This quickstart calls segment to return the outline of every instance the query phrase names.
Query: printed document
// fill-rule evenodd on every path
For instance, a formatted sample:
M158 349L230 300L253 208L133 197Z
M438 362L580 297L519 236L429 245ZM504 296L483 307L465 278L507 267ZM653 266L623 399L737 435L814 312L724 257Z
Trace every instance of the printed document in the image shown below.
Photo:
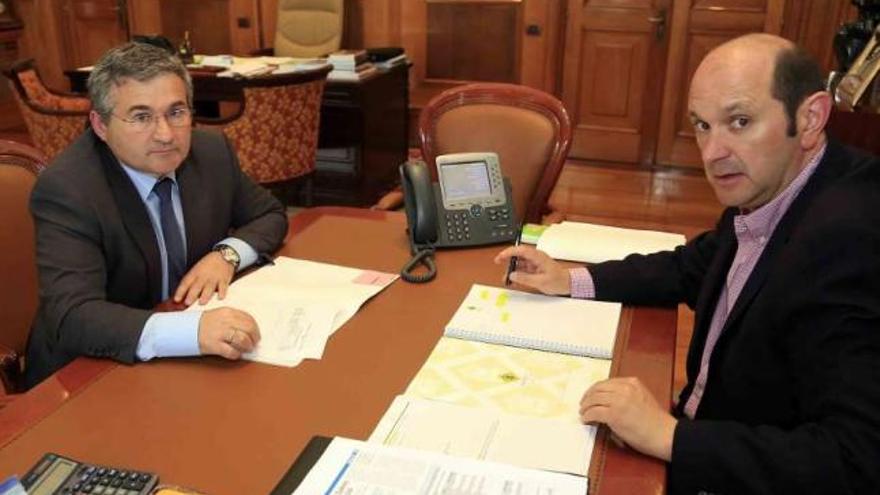
M513 415L478 407L472 407L402 396L397 396L370 436L370 442L437 452L463 457L505 463L517 466L586 476L592 452L596 431L595 427L563 421Z
M598 263L610 260L620 260L632 253L645 254L670 250L687 242L684 235L665 232L631 229L584 223L563 221L565 222L551 225L541 234L536 247L553 258L588 263Z
M406 494L421 495L465 494L482 495L585 495L588 485L586 477L528 469L422 451L376 445L337 437L329 445L295 491L293 495L402 495Z
M398 277L394 274L358 269L279 256L273 265L265 266L231 284L224 300L218 300L216 295L205 305L193 304L188 310L206 310L221 307L231 307L250 313L260 328L261 340L253 352L243 355L244 359L284 366L296 366L304 359L320 359L327 341L331 335L353 316L366 301L380 292Z

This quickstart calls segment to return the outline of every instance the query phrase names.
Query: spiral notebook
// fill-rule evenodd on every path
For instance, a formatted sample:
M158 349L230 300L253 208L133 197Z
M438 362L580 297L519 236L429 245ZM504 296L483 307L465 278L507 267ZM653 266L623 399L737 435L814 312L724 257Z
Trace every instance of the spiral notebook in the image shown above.
M612 358L622 304L534 294L519 291L474 284L445 329L444 335L449 337L544 351L607 359Z

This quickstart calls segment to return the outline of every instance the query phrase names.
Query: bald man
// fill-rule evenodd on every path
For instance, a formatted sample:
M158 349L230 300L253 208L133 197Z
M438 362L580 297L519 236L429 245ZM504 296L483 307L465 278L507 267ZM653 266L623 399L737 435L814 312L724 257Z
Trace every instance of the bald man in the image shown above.
M708 54L697 69L689 93L689 113L708 179L719 201L727 207L714 228L675 250L567 270L533 247L506 248L495 260L504 264L515 254L521 261L510 279L546 293L643 305L688 304L696 313L694 332L687 359L687 383L672 414L652 396L637 378L615 377L591 386L580 402L583 422L607 425L624 442L643 453L668 461L671 493L880 493L880 186L880 161L828 140L824 130L832 104L815 61L790 42L772 35L752 34L725 43Z

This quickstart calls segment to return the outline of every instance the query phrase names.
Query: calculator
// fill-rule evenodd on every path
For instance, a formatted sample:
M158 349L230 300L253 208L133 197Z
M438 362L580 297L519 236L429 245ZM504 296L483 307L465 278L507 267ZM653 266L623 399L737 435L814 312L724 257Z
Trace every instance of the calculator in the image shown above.
M158 482L157 475L143 472L88 464L73 460L56 454L48 453L23 477L22 484L30 495L78 495L82 494L97 495L148 495Z

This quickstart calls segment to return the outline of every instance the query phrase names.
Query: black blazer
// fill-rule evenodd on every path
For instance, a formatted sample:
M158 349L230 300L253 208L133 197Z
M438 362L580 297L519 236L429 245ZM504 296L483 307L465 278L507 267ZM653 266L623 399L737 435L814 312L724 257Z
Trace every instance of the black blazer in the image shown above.
M136 347L145 323L160 300L162 275L158 245L146 208L129 178L109 149L91 130L87 130L49 166L36 183L31 198L31 210L35 223L40 292L40 304L30 336L26 361L26 382L31 387L79 355L110 357L126 363L134 363ZM240 169L235 153L223 135L193 130L191 152L176 171L185 223L188 269L210 251L215 243L231 234L246 242L259 253L270 254L279 247L287 231L287 220L283 206L265 190L252 182Z
M670 490L674 493L880 493L880 242L880 161L831 142L818 168L778 224L732 310L711 357L706 389L693 421L682 416L681 408L692 391L716 302L736 250L732 207L724 212L715 229L672 251L591 266L598 298L636 304L672 305L683 301L696 310L695 326L687 360L688 383L680 397L670 467Z

